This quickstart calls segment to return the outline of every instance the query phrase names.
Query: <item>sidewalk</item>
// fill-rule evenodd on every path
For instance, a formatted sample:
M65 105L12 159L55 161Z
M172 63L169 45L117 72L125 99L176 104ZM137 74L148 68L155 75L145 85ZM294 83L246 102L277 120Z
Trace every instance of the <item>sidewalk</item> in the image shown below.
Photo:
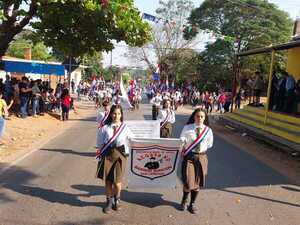
M287 152L293 156L300 156L300 145L287 140L277 136L256 128L229 118L224 116L228 114L223 114L212 112L214 113L208 115L210 115L210 121L212 124L219 124L219 125L228 127L230 129L237 131L243 135L247 135L252 137L257 140L264 142L281 151ZM190 105L186 105L183 107L179 107L177 111L179 113L188 114L186 115L191 115L194 110L194 108Z
M268 144L277 149L288 153L294 156L299 156L300 154L300 145L265 131L246 124L230 118L222 115L219 115L214 118L219 124L226 126L243 134L244 135L248 135L258 140Z
M59 120L59 114L52 114L52 115L45 113L44 116L32 117L27 117L26 119L22 119L14 116L11 116L6 122L5 130L2 139L5 145L0 146L0 163L9 163L21 157L27 153L33 150L38 148L52 139L62 133L67 129L77 123L80 119L85 118L91 116L95 116L95 112L94 103L89 101L85 98L80 102L75 101L75 105L76 113L72 110L69 115L69 121L64 122Z

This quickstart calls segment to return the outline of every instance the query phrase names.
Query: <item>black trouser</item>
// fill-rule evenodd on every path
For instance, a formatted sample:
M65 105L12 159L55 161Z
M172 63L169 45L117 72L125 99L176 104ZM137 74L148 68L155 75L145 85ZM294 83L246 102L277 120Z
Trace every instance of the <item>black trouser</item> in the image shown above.
M159 112L159 107L155 105L152 105L152 120L156 120Z
M292 113L294 110L294 105L295 99L294 101L295 97L294 99L295 95L294 94L294 89L289 90L287 91L287 95L285 99L284 110L287 113Z
M64 121L69 119L69 109L71 109L67 106L63 104L61 105L62 109L62 120Z

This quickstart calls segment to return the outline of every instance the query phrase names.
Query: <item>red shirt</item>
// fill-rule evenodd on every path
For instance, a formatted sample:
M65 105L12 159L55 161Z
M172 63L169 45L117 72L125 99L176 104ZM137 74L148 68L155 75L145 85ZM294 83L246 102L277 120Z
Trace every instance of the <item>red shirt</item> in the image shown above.
M69 95L65 96L62 100L62 104L69 107L71 102L71 99Z

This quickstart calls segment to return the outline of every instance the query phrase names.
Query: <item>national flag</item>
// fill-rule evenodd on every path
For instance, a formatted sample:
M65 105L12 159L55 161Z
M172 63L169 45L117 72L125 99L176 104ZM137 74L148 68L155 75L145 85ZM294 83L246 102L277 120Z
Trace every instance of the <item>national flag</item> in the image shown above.
M145 13L142 14L142 19L144 19L154 22L156 21L156 17L152 15Z

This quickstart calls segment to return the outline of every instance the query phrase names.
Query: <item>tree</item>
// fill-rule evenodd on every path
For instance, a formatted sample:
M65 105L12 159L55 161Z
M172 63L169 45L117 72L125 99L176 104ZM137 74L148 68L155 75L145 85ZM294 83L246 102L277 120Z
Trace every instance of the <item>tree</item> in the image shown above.
M40 20L33 21L32 25L42 37L45 44L55 48L67 56L77 57L86 53L91 53L95 51L110 50L113 48L112 39L119 41L123 40L131 46L140 46L149 40L148 29L148 25L142 21L137 10L134 6L132 0L113 0L109 1L79 0L33 0L29 1L15 0L5 0L0 2L0 11L3 10L3 14L6 18L0 22L0 57L4 54L15 35L21 32L24 27L31 21L34 16ZM28 11L24 10L21 4L28 5Z
M188 51L196 45L195 39L189 40L185 40L183 37L183 30L188 16L193 8L193 4L191 1L175 0L170 0L166 2L159 0L159 8L156 10L158 21L151 26L152 41L148 44L138 49L130 49L130 56L135 62L144 61L152 72L155 72L155 63L153 62L153 58L158 61L156 63L162 65L161 72L161 78L164 79L174 80L175 78L177 64L180 57L177 57L179 52Z
M94 75L98 76L103 75L103 69L101 61L102 61L102 56L101 52L96 52L93 54L88 54L83 57L82 61L85 67L86 65L87 67L85 70L85 75L84 79L88 80Z
M235 51L241 51L288 41L292 30L292 23L287 13L281 10L275 5L267 1L257 0L240 0L236 1L210 0L205 0L200 7L193 10L189 18L189 25L185 30L185 37L189 39L195 36L201 30L208 30L215 36L220 37L219 40L209 46L202 54L205 59L202 69L210 73L212 77L219 73L217 80L228 80L233 69L233 58ZM240 65L256 62L256 69L267 69L267 66L260 66L267 63L269 58L264 55L252 58L243 58ZM215 78L209 78L207 79L214 80ZM198 29L190 29L190 27L196 28ZM222 62L227 63L225 66ZM209 62L216 62L214 64Z
M39 2L38 0L27 1L23 0L4 0L0 2L0 10L1 14L0 19L0 57L4 55L9 46L10 42L12 42L15 36L21 32L25 26L29 24L32 19L36 15ZM21 8L21 5L26 6ZM28 7L28 10L23 9Z
M34 40L31 38L33 37L31 33L33 32L26 30L17 35L16 40L13 41L10 45L7 51L7 55L14 57L20 58L24 58L24 55L25 49L31 48L32 50L31 55L32 59L37 60L47 61L51 60L55 60L55 57L52 56L47 48L44 44L44 43L36 39Z

